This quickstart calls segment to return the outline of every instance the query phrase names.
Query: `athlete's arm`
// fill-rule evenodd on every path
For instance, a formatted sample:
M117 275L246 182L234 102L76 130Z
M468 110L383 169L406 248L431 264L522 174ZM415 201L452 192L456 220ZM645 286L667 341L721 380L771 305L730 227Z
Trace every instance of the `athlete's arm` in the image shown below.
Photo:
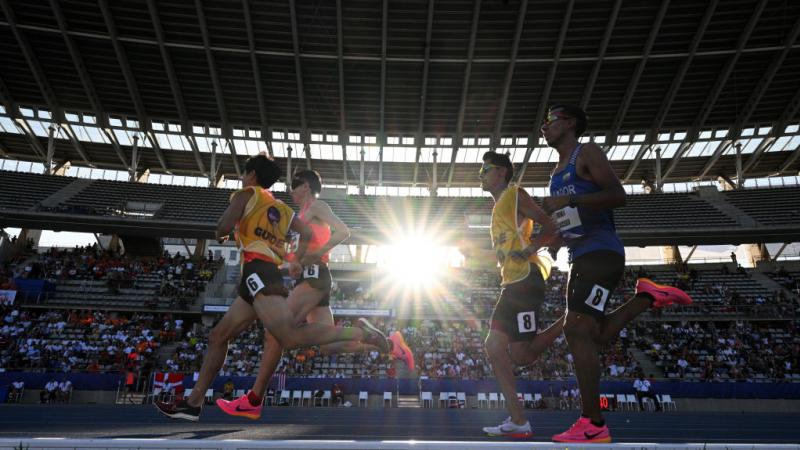
M325 223L333 229L330 239L319 249L315 251L313 256L317 259L350 237L350 231L346 224L339 219L332 210L328 204L320 200L316 200L312 205L310 209L313 218ZM311 254L306 256L312 256Z
M253 190L247 190L236 193L225 211L218 221L216 229L216 237L218 240L222 240L228 236L233 230L236 224L241 218L244 212L246 206L253 194Z
M299 277L302 267L299 262L305 255L308 244L312 236L312 229L306 224L295 214L290 224L290 229L299 234L298 246L295 252L295 258L289 265L289 269L290 275L294 278Z
M521 255L511 255L526 259L548 243L556 235L557 227L548 214L541 208L525 190L520 188L518 191L518 213L525 218L530 219L543 226L542 232L535 236L528 247L522 250Z
M598 209L610 209L624 206L626 201L626 193L610 164L604 152L595 143L586 143L581 151L577 164L579 170L588 172L588 177L582 174L581 176L587 178L602 189L598 192L576 195L573 201L576 205ZM549 197L545 199L545 210L554 211L570 205L570 196Z

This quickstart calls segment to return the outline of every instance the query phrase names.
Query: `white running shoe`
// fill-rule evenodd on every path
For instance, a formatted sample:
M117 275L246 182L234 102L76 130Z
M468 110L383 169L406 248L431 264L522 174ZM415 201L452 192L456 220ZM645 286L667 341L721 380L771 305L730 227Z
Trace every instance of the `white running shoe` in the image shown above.
M483 429L484 433L490 436L497 436L508 437L518 439L524 439L532 437L533 435L530 423L527 421L522 425L518 425L512 422L511 417L507 417L500 425L492 427L484 427Z

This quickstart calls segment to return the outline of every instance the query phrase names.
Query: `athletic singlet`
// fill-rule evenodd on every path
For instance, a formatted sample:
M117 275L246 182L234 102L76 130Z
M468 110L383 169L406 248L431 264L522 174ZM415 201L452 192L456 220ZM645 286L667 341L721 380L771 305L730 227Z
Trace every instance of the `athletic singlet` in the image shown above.
M581 206L575 207L568 206L554 212L553 217L562 237L569 249L570 260L590 252L600 250L611 250L624 255L624 248L616 232L613 211L609 209L598 209ZM551 196L576 195L586 194L601 191L600 187L594 183L578 176L576 162L584 145L579 144L573 151L566 167L552 175L549 188Z
M240 192L251 190L253 194L246 204L244 213L237 223L235 229L236 242L242 253L242 263L248 263L255 259L259 259L279 265L283 262L287 237L294 214L293 210L283 202L277 199L266 189L250 186L234 192L230 198Z
M331 230L329 225L325 224L313 223L306 215L312 205L316 200L303 207L297 217L312 229L312 236L308 244L307 253L316 251L325 245L331 239ZM299 234L293 233L290 241L288 253L285 259L292 262L299 243ZM329 261L329 253L325 253L321 258L321 262L327 264Z
M529 274L531 264L537 265L544 279L549 277L552 262L549 258L537 255L531 255L527 261L508 256L511 252L521 250L530 245L535 223L531 220L526 218L519 224L518 217L518 193L519 187L515 184L510 184L502 193L493 208L490 232L494 249L498 260L501 266L502 286L508 285L526 278Z

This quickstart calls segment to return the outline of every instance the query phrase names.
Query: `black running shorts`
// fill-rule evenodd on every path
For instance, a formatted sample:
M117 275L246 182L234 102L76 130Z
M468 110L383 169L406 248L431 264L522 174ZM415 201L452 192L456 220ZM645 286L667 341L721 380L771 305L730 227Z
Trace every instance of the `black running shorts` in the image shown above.
M278 266L273 263L257 259L250 262L245 263L242 269L242 274L239 287L239 295L248 303L252 305L255 297L259 293L266 296L275 295L286 297L288 294L287 290L283 283L283 278Z
M605 309L609 299L618 285L623 275L625 267L625 256L614 251L601 250L588 253L575 258L570 269L567 293L567 310L589 315L601 320L605 315Z
M545 285L539 267L530 264L530 273L526 278L502 287L498 301L495 306L490 322L491 329L500 331L507 335L511 342L527 341L533 339L537 335L538 329L537 321L539 317L544 297Z
M325 293L324 297L319 301L318 306L324 307L329 306L330 298L330 291L332 287L332 277L328 265L324 263L320 263L318 264L312 264L303 267L303 271L301 277L296 281L295 286L299 285L302 283L308 283L310 287Z

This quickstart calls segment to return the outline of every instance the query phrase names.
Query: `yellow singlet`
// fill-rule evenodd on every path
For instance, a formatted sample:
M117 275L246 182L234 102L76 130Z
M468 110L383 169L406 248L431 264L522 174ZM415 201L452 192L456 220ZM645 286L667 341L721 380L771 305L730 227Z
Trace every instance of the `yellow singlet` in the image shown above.
M256 259L261 259L279 265L283 262L287 237L294 212L289 206L277 199L266 189L250 186L234 192L231 197L242 191L252 190L253 194L246 205L244 213L236 225L235 232L237 244L242 252L242 262L246 263Z
M508 257L511 252L521 250L530 245L534 224L532 220L527 218L518 223L518 194L519 186L511 183L503 192L493 208L491 226L490 231L494 250L501 267L502 285L504 286L521 280L528 276L530 271L530 264L536 264L545 280L549 277L552 261L546 257L533 254L527 261L516 258Z

